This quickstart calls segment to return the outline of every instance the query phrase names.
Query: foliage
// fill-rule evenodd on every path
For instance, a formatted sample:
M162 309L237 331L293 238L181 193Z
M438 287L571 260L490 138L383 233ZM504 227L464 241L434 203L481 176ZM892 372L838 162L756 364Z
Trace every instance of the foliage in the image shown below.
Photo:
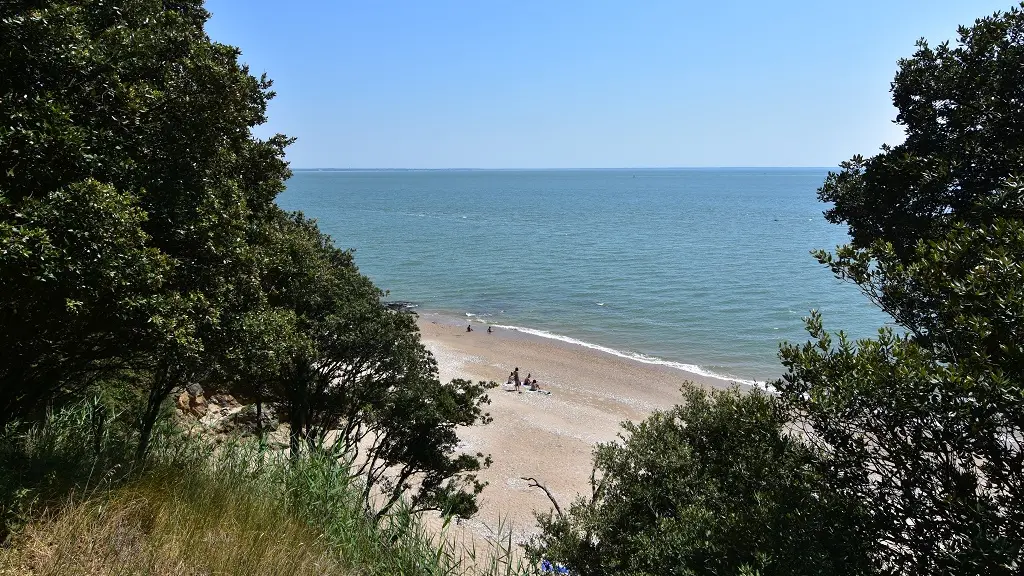
M360 485L348 475L346 463L323 452L290 459L243 442L227 442L216 447L201 436L191 437L172 427L159 429L144 467L127 470L134 464L134 449L129 437L134 426L123 415L111 414L99 450L91 443L96 404L82 403L64 407L33 427L31 433L8 433L0 437L0 487L7 489L22 481L21 502L12 504L29 524L0 547L0 571L65 574L87 573L152 574L274 574L287 573L344 574L525 574L527 567L510 559L510 550L499 541L484 551L462 545L446 531L432 536L406 507L398 506L378 524L364 516ZM22 470L32 470L52 480L44 492L34 472L32 480ZM22 469L9 465L16 460Z
M229 321L260 303L252 240L262 221L279 212L272 200L289 174L282 153L289 140L279 135L264 141L253 138L249 129L264 122L267 101L273 96L268 79L254 77L238 61L238 49L210 41L202 28L208 15L199 1L169 3L150 0L63 2L5 2L0 12L0 134L0 196L3 299L0 304L5 325L20 326L0 380L2 395L20 399L0 414L0 422L41 409L64 392L75 392L103 371L128 364L151 371L148 407L141 421L141 455L161 403L173 387L208 376L223 361L224 343L237 339L226 331L244 324Z
M934 48L922 39L914 56L899 61L899 68L892 86L893 102L899 112L895 122L906 130L906 140L898 146L883 146L881 153L868 159L858 156L843 164L841 172L830 174L819 194L823 201L835 203L825 214L830 222L848 224L854 247L864 249L880 238L891 243L899 255L912 253L919 240L941 237L955 220L973 225L986 222L1002 209L985 201L996 195L1008 176L1018 173L1024 161L1024 141L1020 140L1023 116L1020 71L1024 63L1024 15L1018 7L977 21L972 27L961 26L955 47L945 42Z
M833 204L825 217L848 225L852 242L830 254L820 250L815 255L840 278L853 282L907 331L903 335L884 328L876 339L851 342L840 333L837 339L825 332L816 313L808 321L812 343L784 346L780 354L788 374L774 385L784 403L808 428L817 453L826 461L830 488L864 504L864 531L876 543L872 555L885 572L924 574L1016 574L1024 562L1024 299L1024 198L1018 171L1024 163L1024 87L1020 71L1024 62L1024 11L1016 8L961 28L958 43L932 49L922 40L914 57L901 61L892 94L908 139L868 160L856 157L827 179L818 195Z
M487 421L485 384L438 382L435 362L420 342L413 317L388 311L380 302L380 291L354 266L351 253L337 249L310 219L283 213L273 202L290 173L282 155L290 140L280 135L259 141L250 130L264 121L272 84L239 62L239 49L212 41L203 30L208 15L200 0L173 2L142 0L65 2L48 0L0 5L0 192L0 321L11 328L0 335L0 425L39 418L45 410L105 384L137 390L119 397L141 400L142 408L130 407L138 423L136 461L145 462L153 431L171 391L195 383L262 403L280 402L291 422L295 454L301 439L311 446L323 443L329 430L343 427L343 450L365 450L366 504L382 496L381 516L415 484L412 506L468 516L476 510L475 496L483 487L472 474L488 462L482 455L456 455L455 427Z
M884 329L877 339L851 343L841 335L837 343L823 330L819 316L810 318L811 344L783 347L782 358L789 373L775 385L785 402L815 432L810 436L832 460L835 487L868 504L870 530L881 544L878 555L888 567L925 573L1011 573L1024 557L1024 394L1024 331L1024 268L1024 221L999 217L989 226L973 228L956 223L944 239L920 242L913 259L896 260L886 246L870 275L895 300L912 299L918 309L929 313L917 316L916 331L902 337Z
M914 56L900 61L892 92L907 139L871 158L856 156L825 180L818 197L831 204L826 219L849 226L850 244L814 254L840 278L854 283L906 331L880 330L877 338L855 342L827 333L817 312L807 320L811 343L781 346L780 355L787 374L771 386L778 396L718 396L710 402L691 390L686 405L632 427L623 445L601 446L594 465L603 476L590 500L576 502L566 517L542 517L544 533L532 552L560 561L581 574L756 573L1016 574L1024 563L1024 266L1024 192L1019 173L1024 159L1024 11L1014 8L961 28L956 46L944 43L932 50L922 39Z
M0 322L5 328L0 333L0 426L13 416L32 412L54 398L80 389L105 371L118 368L134 354L145 352L142 343L153 339L155 324L168 308L155 295L170 269L167 258L146 245L148 237L141 227L147 216L132 196L90 179L26 200L0 224L0 290Z
M683 388L683 404L669 411L656 413L639 424L626 423L622 443L600 444L595 455L595 480L592 498L575 502L564 517L550 514L540 517L543 535L533 543L532 554L562 563L575 575L731 574L754 571L761 574L848 574L869 572L866 554L856 533L859 512L856 502L823 489L815 456L799 439L791 435L789 415L773 397L762 392L721 391L707 392L692 385Z
M893 102L899 111L895 122L904 128L907 140L897 146L883 146L881 153L867 159L859 155L842 164L842 171L830 174L818 194L821 201L834 203L824 214L830 222L848 225L852 244L839 250L834 261L821 251L817 256L838 274L859 283L876 303L909 330L917 331L920 316L929 314L929 303L906 298L895 299L885 289L884 277L877 283L866 277L870 261L915 260L918 242L943 239L956 225L979 228L991 225L996 217L1022 218L1021 204L1006 191L1021 187L1018 178L1024 162L1024 87L1020 74L1024 60L1024 12L1015 8L977 21L972 27L961 27L956 47L944 42L933 49L922 39L914 56L899 61L899 69L892 86Z
M939 363L932 353L909 338L884 329L876 340L862 340L855 345L841 336L837 344L823 329L817 315L809 323L814 343L784 348L783 357L789 373L775 385L788 407L808 426L819 451L828 458L829 488L864 504L864 529L877 544L873 554L888 572L1013 574L1020 560L1024 538L1021 495L1024 484L1021 456L1023 402L1019 383L996 372L976 372L972 367Z
M329 238L299 214L279 222L282 239L269 282L270 301L295 311L298 332L309 338L309 346L296 348L268 393L287 411L291 428L293 453L298 451L302 439L311 449L324 444L333 430L341 451L352 454L356 464L353 472L365 481L364 502L378 517L386 513L412 488L411 503L415 511L430 510L466 517L476 512L475 496L484 488L473 474L490 461L482 455L457 454L456 427L490 422L482 407L490 401L484 392L494 385L458 380L445 384L438 380L436 362L420 341L413 315L388 309L381 301L381 292L356 270L350 252L334 248Z

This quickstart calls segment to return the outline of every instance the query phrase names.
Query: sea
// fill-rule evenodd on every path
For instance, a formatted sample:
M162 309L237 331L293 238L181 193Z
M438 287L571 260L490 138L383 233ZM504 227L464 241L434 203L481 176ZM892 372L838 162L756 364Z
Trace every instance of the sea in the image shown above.
M829 170L804 168L741 169L474 170L296 170L277 201L282 208L314 217L339 247L354 249L358 268L388 293L387 299L411 303L418 311L468 323L485 324L579 344L633 359L736 380L762 382L778 378L785 372L778 358L779 344L807 342L804 319L814 308L822 313L826 329L856 338L870 337L892 320L868 302L855 286L838 280L809 254L815 248L831 249L847 241L846 228L828 223L815 193Z

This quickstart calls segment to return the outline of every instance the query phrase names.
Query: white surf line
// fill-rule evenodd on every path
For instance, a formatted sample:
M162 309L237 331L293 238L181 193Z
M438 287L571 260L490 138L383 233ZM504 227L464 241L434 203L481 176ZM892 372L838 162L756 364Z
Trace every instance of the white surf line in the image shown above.
M493 324L492 326L516 331L544 338L551 339L599 351L622 358L647 364L664 366L682 371L728 382L733 382L759 388L766 389L765 383L723 375L704 369L697 365L670 361L642 354L625 352L608 347L541 330L509 325Z

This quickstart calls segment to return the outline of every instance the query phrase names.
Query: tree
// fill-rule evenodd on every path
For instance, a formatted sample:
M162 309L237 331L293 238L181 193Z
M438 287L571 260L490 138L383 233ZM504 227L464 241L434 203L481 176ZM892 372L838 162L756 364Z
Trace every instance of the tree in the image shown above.
M438 380L436 362L421 342L413 315L389 309L381 300L382 293L354 265L351 252L341 250L310 221L298 214L279 220L280 241L266 288L272 304L295 312L298 330L310 338L310 347L296 350L270 392L289 418L292 454L298 454L303 445L316 451L330 439L338 452L354 459L353 476L364 482L363 498L368 511L380 519L402 498L408 495L413 511L435 510L465 518L476 512L475 496L484 488L474 473L490 463L488 457L457 453L457 427L490 422L482 407L490 401L484 392L495 385L458 380L445 384Z
M11 210L0 224L0 293L3 299L0 314L0 416L0 427L16 416L30 414L53 399L81 388L108 371L123 366L132 355L146 351L140 344L153 339L156 326L149 321L162 315L169 304L156 296L170 269L168 258L147 246L148 237L141 228L146 216L134 197L90 179L21 201L16 211L0 203L0 210Z
M5 256L18 255L4 265L2 313L5 326L22 326L0 372L2 395L21 398L0 420L37 411L64 391L78 390L100 372L129 362L152 375L141 420L139 456L144 455L153 420L171 389L216 374L231 341L241 340L229 331L247 324L236 320L261 307L256 235L278 210L273 201L289 174L282 152L290 140L280 135L262 141L252 137L251 128L265 121L266 104L273 95L266 77L256 78L238 60L238 49L210 41L202 27L209 15L198 0L169 3L156 0L49 2L8 2L0 6L0 208ZM80 222L31 220L52 200L89 181L107 187L106 199L122 197L123 212L102 215L108 220L119 218L117 239ZM33 242L58 256L83 257L70 248L91 242L100 237L108 267L83 276L75 268L89 259L54 266L42 249L25 251L18 243ZM64 306L74 306L79 320L65 323ZM153 271L144 271L140 253L153 262ZM103 305L93 306L92 293L106 295ZM101 333L109 345L89 345ZM34 283L36 291L13 291ZM46 269L37 279L29 271Z
M264 406L271 400L282 376L293 370L292 362L297 358L310 357L312 344L311 339L302 332L293 310L265 305L229 320L237 324L225 331L234 337L232 341L223 343L228 347L223 353L224 360L210 377L210 388L219 387L230 391L244 401L250 401L255 403L256 429L262 443L269 416L264 414Z
M201 0L34 1L0 3L0 321L0 425L38 415L45 407L123 369L142 382L137 460L145 458L152 429L171 391L190 383L237 392L257 401L281 401L292 426L291 450L322 444L329 430L343 428L342 446L353 450L365 439L366 502L382 497L381 515L414 485L413 508L471 515L481 485L473 473L488 461L481 455L457 455L456 427L485 421L486 383L439 383L434 360L420 342L413 317L386 309L379 290L353 265L351 252L338 250L311 220L283 213L273 202L290 173L283 157L289 138L254 139L251 128L264 122L272 84L238 62L239 49L211 41L203 29L208 15Z
M1007 12L978 20L973 27L960 27L958 44L953 48L947 41L932 49L925 40L919 40L917 52L910 58L901 60L892 88L893 102L899 111L895 122L904 128L907 140L898 146L883 146L881 153L867 159L859 155L842 164L840 172L830 173L819 193L821 201L834 203L824 214L830 222L848 225L852 243L837 250L837 259L827 261L837 274L858 283L869 297L905 327L922 337L926 335L919 316L930 314L927 304L919 308L913 299L895 300L885 289L885 278L868 274L868 262L882 258L896 262L916 259L918 242L941 239L957 224L974 228L990 225L995 217L1021 217L1020 205L1005 195L1024 165L1024 87L1019 74L1024 64L1024 14L1016 7Z
M859 510L857 503L823 489L814 455L790 430L790 417L781 404L765 392L730 390L710 393L691 385L683 388L683 403L669 411L656 413L638 425L626 422L621 443L599 444L595 454L595 475L592 498L576 500L566 515L541 515L542 534L531 546L531 554L564 564L574 574L588 575L619 574L644 575L683 574L853 574L870 572L865 545L857 533Z
M825 218L849 226L850 244L815 255L840 278L855 283L906 331L881 329L877 338L852 342L841 332L833 338L816 312L807 320L812 342L781 346L780 355L787 375L773 384L776 398L716 401L709 413L722 413L717 427L696 423L708 403L689 394L685 406L631 428L623 446L601 446L594 462L603 475L590 501L577 502L566 517L543 517L544 534L534 552L561 561L580 574L695 572L795 572L925 574L1017 574L1024 565L1024 237L1024 194L1020 174L1024 153L1024 11L1014 8L960 28L957 46L919 44L914 57L902 60L891 90L907 140L867 159L858 155L829 175L819 192L820 200L833 203ZM776 539L780 518L795 523L790 540ZM735 407L764 403L777 418ZM779 432L801 430L800 442ZM784 490L770 485L774 478L782 478ZM752 525L771 534L751 534Z
M820 251L815 255L840 278L854 282L907 332L901 335L884 328L876 339L855 342L826 333L817 314L808 319L812 343L784 346L780 354L788 374L774 385L782 401L808 429L808 437L825 463L831 488L865 504L864 530L878 543L871 554L886 572L924 574L1012 574L1024 564L1024 292L1024 197L1019 176L1024 154L1024 12L1015 8L960 28L956 47L945 43L933 50L922 40L914 57L902 61L891 91L908 139L871 158L856 157L826 179L818 196L835 205L825 213L829 221L848 224L852 242L830 254Z

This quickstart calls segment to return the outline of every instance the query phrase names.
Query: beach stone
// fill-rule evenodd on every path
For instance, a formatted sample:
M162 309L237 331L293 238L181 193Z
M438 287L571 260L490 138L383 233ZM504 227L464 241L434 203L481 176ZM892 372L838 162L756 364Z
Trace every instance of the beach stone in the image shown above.
M270 405L263 405L261 417L261 422L257 423L255 404L251 404L224 418L219 422L216 428L216 432L227 433L235 432L243 434L257 434L262 428L262 432L272 432L278 429L279 425L276 412Z
M409 312L418 306L415 303L406 301L388 301L381 303L386 307L394 311L403 312Z
M177 409L183 412L187 412L190 407L190 395L186 390L180 393L176 399L176 405Z
M210 397L210 401L215 403L222 407L235 408L241 407L241 405L232 395L226 394L216 394Z
M199 394L191 398L189 406L190 411L198 416L201 416L205 415L208 409L207 401L203 395Z

